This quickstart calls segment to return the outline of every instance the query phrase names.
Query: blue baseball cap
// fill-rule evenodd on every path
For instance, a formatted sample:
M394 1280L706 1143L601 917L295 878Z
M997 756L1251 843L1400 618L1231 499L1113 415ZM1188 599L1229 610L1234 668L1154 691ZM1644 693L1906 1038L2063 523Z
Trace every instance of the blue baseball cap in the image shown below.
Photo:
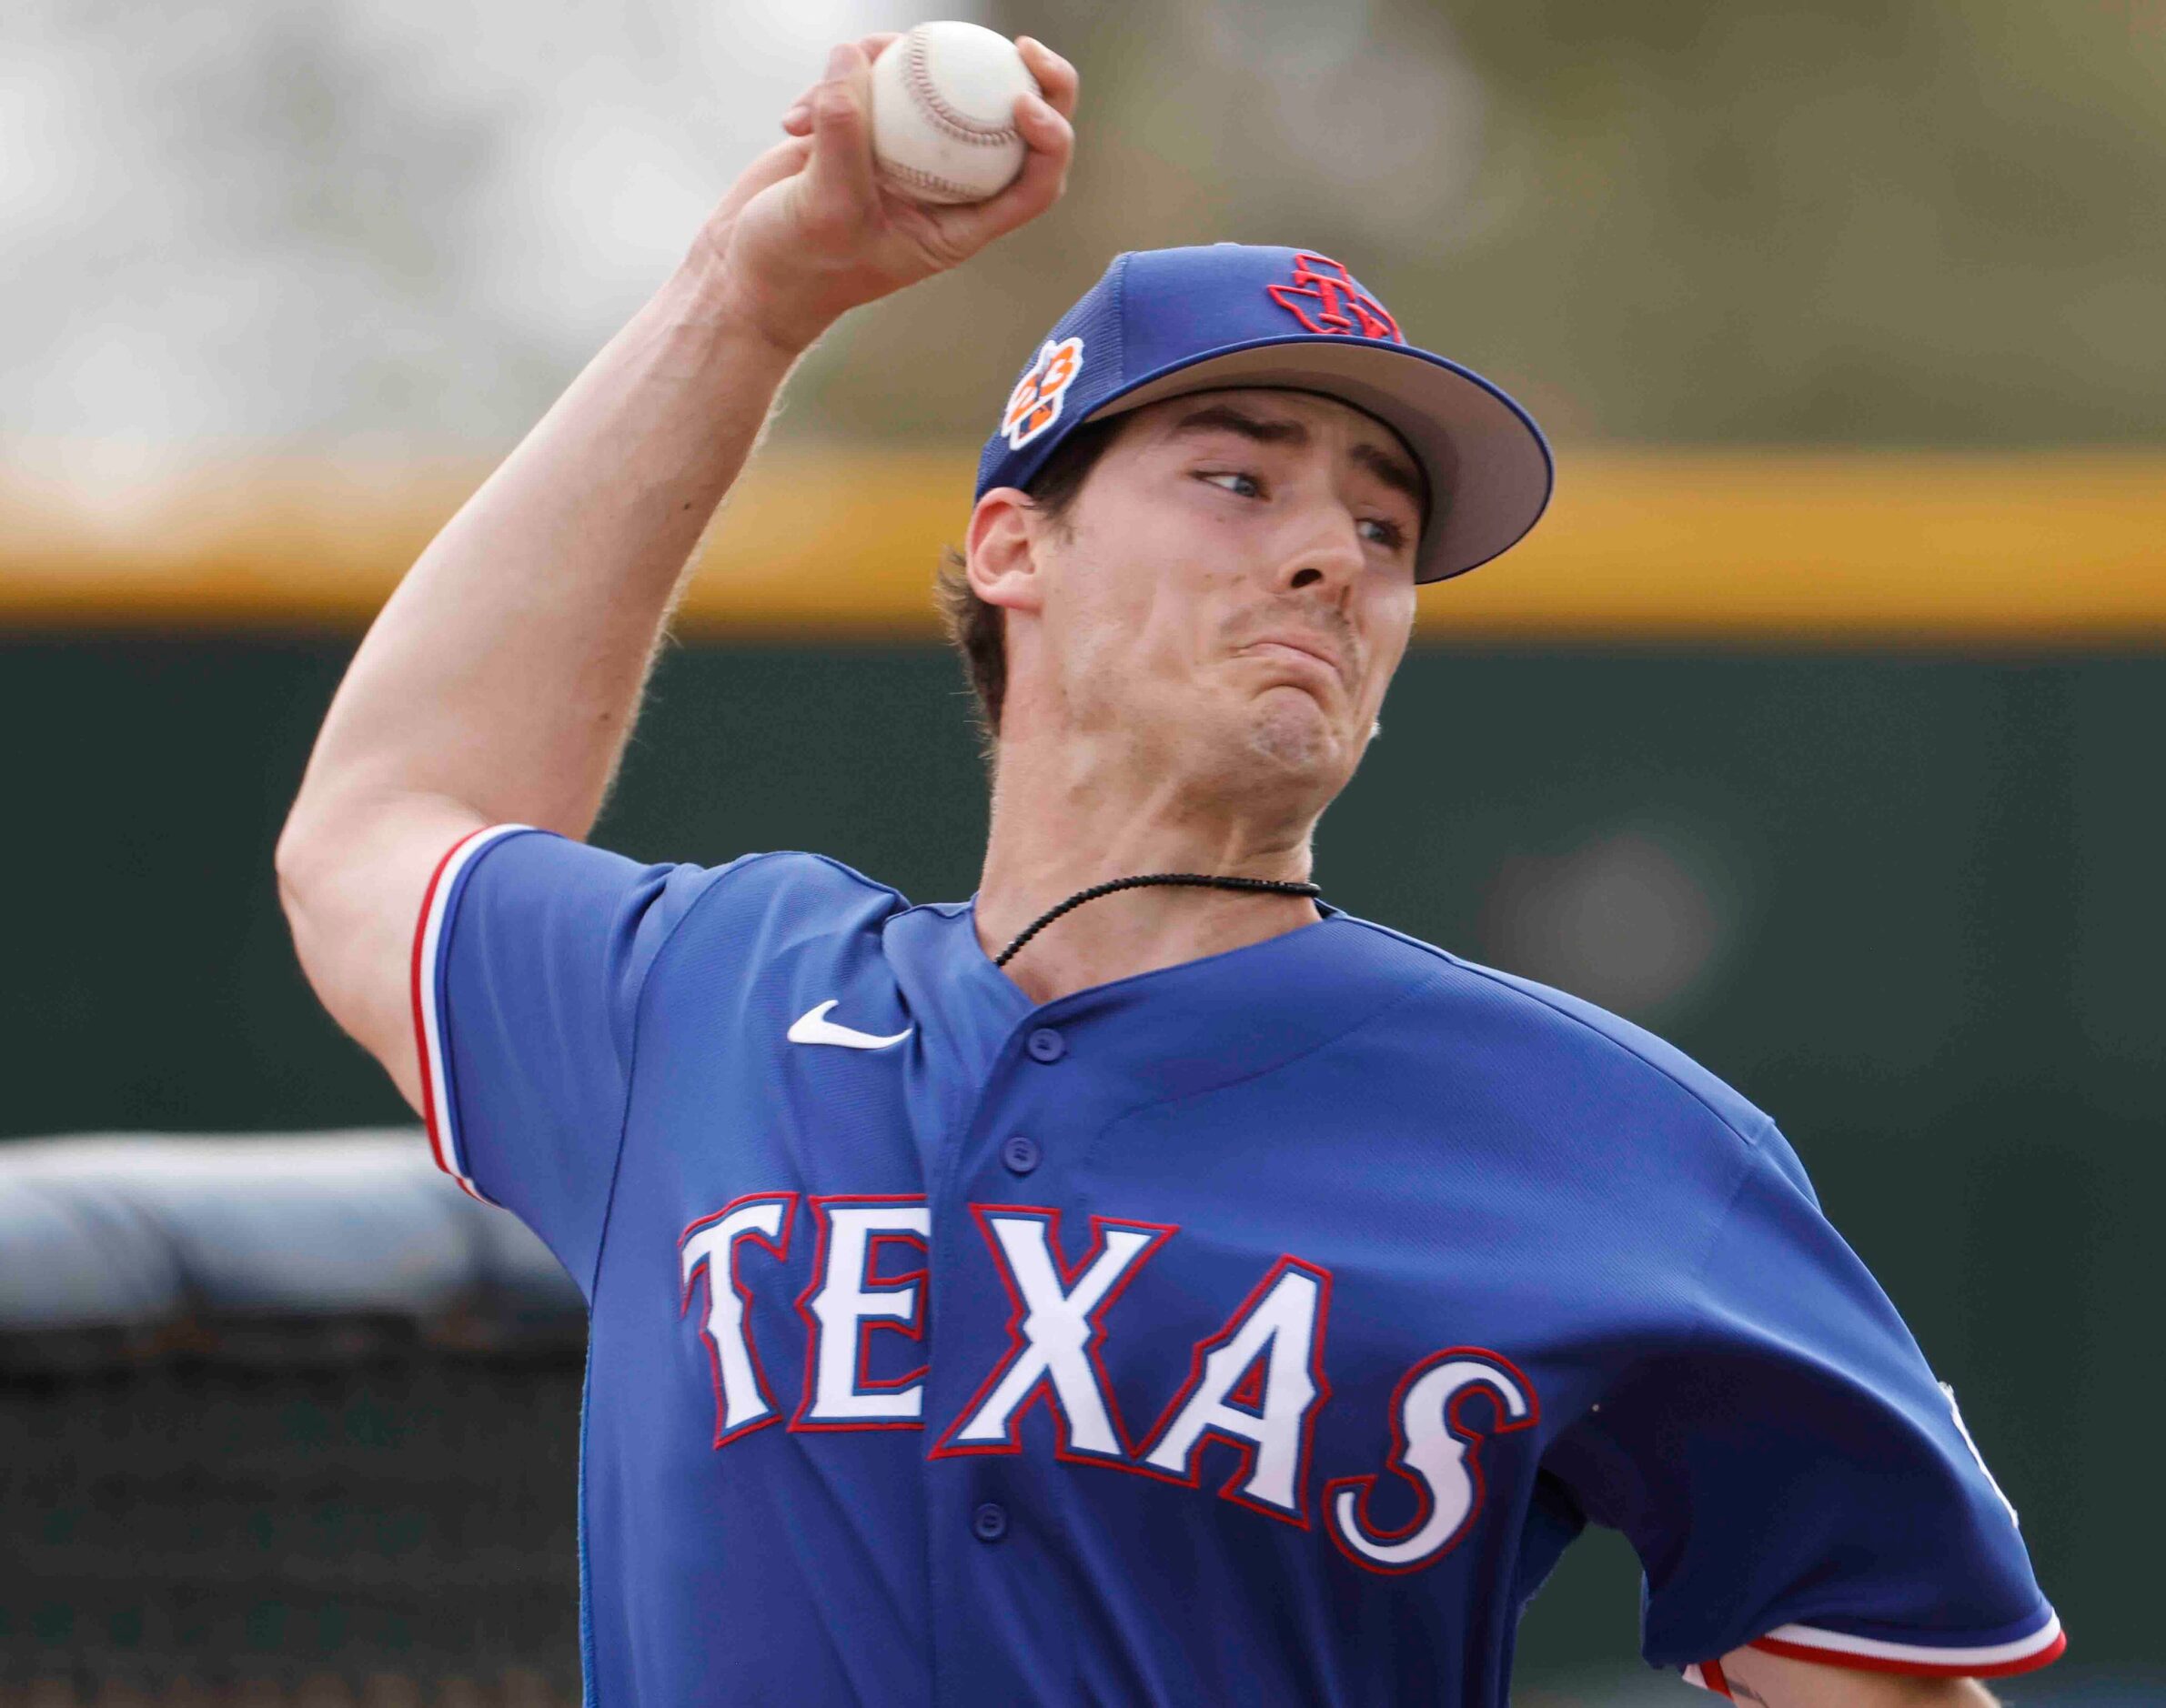
M976 496L1000 486L1025 488L1068 434L1083 424L1187 393L1238 387L1289 388L1322 394L1360 409L1394 428L1422 464L1432 498L1415 563L1417 581L1441 580L1480 566L1523 538L1545 509L1555 480L1552 454L1531 417L1500 388L1459 364L1406 343L1391 314L1338 262L1310 250L1229 244L1123 253L1053 329L1023 371L980 459Z

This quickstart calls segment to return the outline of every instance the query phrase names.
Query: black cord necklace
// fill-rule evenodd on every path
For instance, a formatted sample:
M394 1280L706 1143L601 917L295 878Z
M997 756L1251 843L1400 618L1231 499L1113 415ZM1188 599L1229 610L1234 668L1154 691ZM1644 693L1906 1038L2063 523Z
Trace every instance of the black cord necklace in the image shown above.
M1214 888L1235 891L1282 894L1315 899L1323 892L1315 883L1194 873L1159 873L1130 876L1089 887L1073 894L1043 914L1018 935L993 961L996 968L1002 967L1040 931L1073 909L1087 902L1123 890L1149 886Z

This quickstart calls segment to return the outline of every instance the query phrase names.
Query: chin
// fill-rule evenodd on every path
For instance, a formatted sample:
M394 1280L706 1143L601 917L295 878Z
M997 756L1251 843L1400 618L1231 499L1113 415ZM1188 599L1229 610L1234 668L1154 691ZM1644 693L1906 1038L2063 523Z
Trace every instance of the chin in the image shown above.
M1256 715L1247 732L1251 758L1288 777L1319 779L1335 777L1342 768L1342 742L1315 698L1299 688L1267 693L1256 704Z

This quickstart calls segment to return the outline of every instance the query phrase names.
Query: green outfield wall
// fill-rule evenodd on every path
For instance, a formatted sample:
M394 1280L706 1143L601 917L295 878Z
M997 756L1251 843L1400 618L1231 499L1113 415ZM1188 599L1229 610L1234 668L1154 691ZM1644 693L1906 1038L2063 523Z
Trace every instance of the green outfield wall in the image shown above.
M1411 657L1385 710L1383 739L1319 836L1318 876L1334 903L1468 955L1567 985L1653 1025L1776 1116L1812 1170L1830 1213L1902 1308L2018 1507L2042 1577L2071 1633L2070 1667L2166 1677L2151 1589L2165 1505L2148 1467L2161 1413L2160 1205L2166 1191L2164 658L2098 658L2039 665L1893 658L1462 655L1432 649ZM0 644L0 717L8 731L5 1089L0 1136L88 1130L242 1130L376 1124L407 1119L381 1074L322 1017L297 973L272 890L271 847L348 648L346 642L105 637ZM814 848L928 899L969 893L985 823L982 770L955 668L932 649L703 648L668 653L599 840L640 858L716 861L751 849ZM1632 1653L1637 1610L1622 1551L1605 1540L1580 1548L1527 1625L1531 1672Z

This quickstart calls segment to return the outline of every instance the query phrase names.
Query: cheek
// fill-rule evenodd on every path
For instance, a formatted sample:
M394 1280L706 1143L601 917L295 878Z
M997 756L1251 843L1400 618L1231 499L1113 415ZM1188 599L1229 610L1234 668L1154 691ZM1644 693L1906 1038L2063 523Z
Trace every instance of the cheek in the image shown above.
M1365 695L1372 708L1379 704L1409 645L1415 611L1414 589L1410 587L1392 588L1365 613L1362 627L1367 642L1368 677Z
M1220 583L1232 581L1193 538L1194 523L1176 516L1138 516L1119 530L1098 528L1069 562L1064 617L1073 632L1072 658L1093 669L1112 669L1128 677L1187 677L1208 650Z
M1063 566L1063 587L1047 612L1068 693L1079 703L1103 699L1113 687L1164 674L1164 614L1149 562L1119 548L1118 541L1098 538L1068 558Z

